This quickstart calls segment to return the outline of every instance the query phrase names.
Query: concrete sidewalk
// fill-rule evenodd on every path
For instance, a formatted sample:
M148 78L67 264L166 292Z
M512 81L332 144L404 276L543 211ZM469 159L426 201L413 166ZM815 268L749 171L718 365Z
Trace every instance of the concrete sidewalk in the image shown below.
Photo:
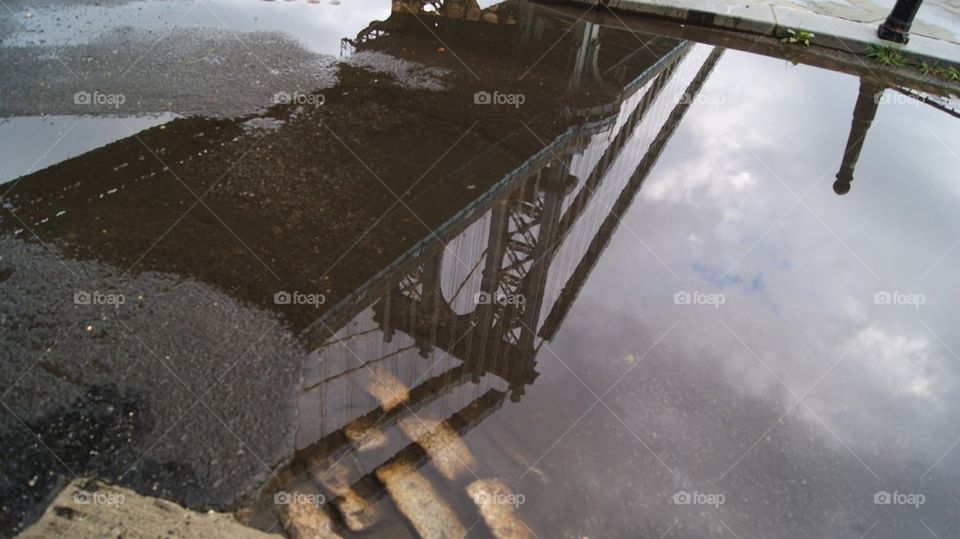
M740 31L753 34L782 37L787 29L806 30L815 33L813 44L853 53L864 53L871 44L900 46L890 42L878 40L876 29L891 10L894 0L779 0L756 2L745 0L609 0L606 6L615 9L699 25ZM911 30L910 43L903 47L904 52L934 62L960 64L960 0L926 0L920 8ZM583 4L594 4L597 0L573 0Z

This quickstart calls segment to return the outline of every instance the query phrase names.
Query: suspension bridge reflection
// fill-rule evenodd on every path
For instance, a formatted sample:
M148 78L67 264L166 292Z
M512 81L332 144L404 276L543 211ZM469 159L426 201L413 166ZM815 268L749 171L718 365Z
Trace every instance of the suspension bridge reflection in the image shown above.
M695 97L724 51L718 48L691 54L692 46L682 41L627 85L605 114L583 115L591 119L564 132L314 322L305 332L314 349L307 361L299 403L298 453L265 492L311 492L325 494L335 512L314 517L341 521L353 532L368 530L396 507L421 535L438 526L456 536L460 531L456 501L444 500L421 481L418 469L431 462L443 480L467 493L494 487L509 493L509 485L497 478L484 479L462 437L509 401L519 402L536 379L538 351L555 335L627 211L692 102ZM529 537L516 514L489 512L479 505L489 530L497 537Z

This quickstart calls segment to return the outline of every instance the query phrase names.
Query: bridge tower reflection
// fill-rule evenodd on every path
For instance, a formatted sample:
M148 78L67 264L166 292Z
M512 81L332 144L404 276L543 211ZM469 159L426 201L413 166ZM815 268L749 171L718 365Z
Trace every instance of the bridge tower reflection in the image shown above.
M355 532L367 530L382 517L381 502L394 503L417 530L422 516L408 514L396 473L411 481L420 467L431 461L454 486L463 478L442 462L476 462L461 437L511 400L518 403L539 374L535 370L539 348L554 336L629 207L693 101L678 96L696 96L724 51L718 48L695 63L700 67L678 87L679 66L688 56L690 45L683 42L630 85L611 112L564 133L368 282L348 300L330 310L308 332L318 348L310 360L323 368L341 364L331 372L314 371L303 391L301 412L305 427L297 455L266 491L314 488L326 493L337 513L333 518ZM455 514L432 494L420 492L440 514ZM652 138L637 135L641 124ZM319 407L320 417L304 413ZM672 83L672 96L663 91Z

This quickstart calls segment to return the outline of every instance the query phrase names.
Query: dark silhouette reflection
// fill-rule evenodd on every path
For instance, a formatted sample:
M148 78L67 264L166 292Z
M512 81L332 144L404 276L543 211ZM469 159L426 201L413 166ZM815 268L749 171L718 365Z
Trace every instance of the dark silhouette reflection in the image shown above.
M886 86L872 79L864 77L860 79L859 91L853 114L850 132L843 155L843 160L833 187L836 194L843 195L849 192L854 178L854 171L860 155L866 136L875 117L881 96Z
M459 4L397 4L387 21L377 21L341 46L358 61L341 67L339 86L324 90L324 106L279 103L261 115L234 119L185 118L148 130L20 179L3 202L12 218L3 220L4 231L39 237L75 258L99 260L135 282L140 272L163 272L227 293L240 304L280 315L312 350L300 394L296 452L267 488L256 522L270 528L281 505L272 503L277 492L322 492L330 501L320 512L355 533L403 521L384 517L377 507L391 506L416 527L396 472L413 479L427 461L461 494L465 485L455 461L472 458L460 437L509 402L519 402L537 377L537 352L555 335L630 204L692 102L677 95L696 96L723 51L693 54L692 43L614 28L514 1L481 10L469 1ZM279 292L324 293L323 306L276 301ZM379 53L414 75L409 80L375 71ZM480 101L478 94L524 95L520 106ZM233 427L245 427L241 394ZM158 324L156 339L179 342ZM452 497L454 519L466 510Z
M958 113L940 101L918 91L896 86L892 87L869 76L860 76L859 92L854 107L850 130L844 151L842 161L833 186L834 192L838 195L845 195L851 190L851 186L855 176L855 170L867 135L874 120L885 91L891 89L902 95L956 117L960 117Z
M395 481L397 468L409 477L429 461L454 489L475 488L474 458L466 445L455 441L510 402L519 402L538 374L535 369L539 348L553 337L640 188L687 111L691 100L672 101L664 118L654 120L651 110L666 85L674 78L687 49L683 45L640 76L649 82L624 93L619 105L626 108L625 122L612 126L601 121L585 124L560 136L387 267L311 326L307 333L318 349L307 361L307 377L300 400L299 452L266 489L257 522L268 527L273 517L272 497L278 492L323 493L328 501L324 518L355 532L371 533L395 504L418 531L423 523L404 506L405 496L433 499L429 504L450 505L455 516L469 510L469 502L425 491L407 492ZM570 171L574 158L586 154L593 135L607 131L600 158L579 177ZM686 84L685 95L696 96L723 52L716 48ZM631 156L624 150L640 125L653 130L653 138ZM629 158L633 172L624 176L610 173L613 162ZM599 192L614 205L599 202Z
M262 115L234 119L184 118L148 130L19 179L2 202L9 211L0 227L59 246L73 257L100 260L133 275L146 271L172 273L211 284L239 299L282 314L293 328L301 330L408 248L427 230L437 227L542 148L543 143L573 127L592 122L611 122L625 86L662 59L680 54L680 40L598 26L518 1L484 9L477 19L453 17L461 8L412 13L399 6L386 21L375 22L344 46L348 52L382 54L409 61L410 80L392 80L389 74L342 65L338 87L323 90L325 105L276 104ZM325 305L277 305L273 297L282 290L325 295ZM524 95L521 106L478 102L479 92ZM416 83L434 76L446 89L439 93ZM276 91L294 95L295 89L278 87Z

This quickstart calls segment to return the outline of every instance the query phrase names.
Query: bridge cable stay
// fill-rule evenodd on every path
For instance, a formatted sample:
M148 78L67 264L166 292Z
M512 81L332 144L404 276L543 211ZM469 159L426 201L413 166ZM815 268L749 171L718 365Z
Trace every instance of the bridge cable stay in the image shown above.
M601 233L595 237L588 248L588 253L574 271L574 275L562 290L559 300L555 303L540 331L540 336L548 342L552 339L579 293L587 276L596 264L619 225L621 219L632 202L642 184L656 163L687 111L692 100L686 99L677 104L659 133L649 147L647 153L637 167L601 226ZM697 74L688 86L684 95L691 96L697 95L725 50L717 46L712 52Z

